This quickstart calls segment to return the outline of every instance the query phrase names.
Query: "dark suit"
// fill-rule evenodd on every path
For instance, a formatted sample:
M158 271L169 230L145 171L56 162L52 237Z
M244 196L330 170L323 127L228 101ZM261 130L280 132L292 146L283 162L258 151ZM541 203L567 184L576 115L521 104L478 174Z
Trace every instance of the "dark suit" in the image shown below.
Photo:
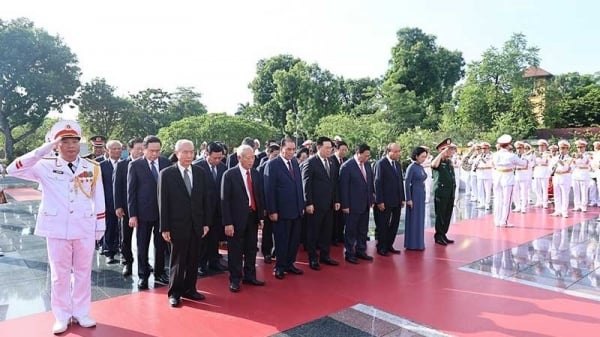
M373 180L373 176L371 167L368 162L364 164L367 179L366 182L356 159L352 158L343 163L340 169L340 200L342 209L349 208L349 214L346 214L345 225L345 254L347 258L352 257L356 257L356 253L365 253L368 229L369 215L370 208L374 201Z
M262 256L271 256L273 253L273 249L274 245L273 240L273 224L269 217L265 215L264 222L262 231L261 246L260 244ZM262 179L264 179L264 170L269 159L270 158L266 157L261 160L260 166L257 169ZM264 192L263 195L263 208L261 211L263 215L266 213L264 198ZM260 187L263 188L263 186Z
M238 284L242 278L248 280L256 280L256 272L255 265L256 261L258 228L259 222L262 218L261 214L263 210L262 179L259 172L254 169L250 170L255 209L251 209L246 185L240 167L236 166L226 171L223 177L221 188L221 198L222 220L223 226L230 225L234 225L234 233L232 237L228 237L228 267L230 275L230 282Z
M128 222L129 222L127 198L127 181L128 165L132 158L128 158L119 162L118 161L116 168L113 173L113 181L114 209L122 208L125 214L120 222L120 230L121 242L120 242L122 257L122 263L130 266L133 262L133 257L131 247L133 228L129 226Z
M237 165L238 163L237 153L234 150L234 152L230 154L227 158L226 163L227 169L229 169Z
M268 215L278 213L278 220L273 223L273 230L275 245L276 264L275 269L283 272L293 267L295 261L300 239L301 222L304 206L304 201L302 188L301 173L297 162L294 157L291 162L293 173L290 173L286 164L281 156L267 162L264 175L264 190L266 207Z
M400 163L394 160L394 166L386 156L376 162L374 169L375 176L374 181L375 202L374 211L374 217L376 228L377 248L386 252L392 248L396 237L399 225L402 204L405 200L403 175ZM376 204L384 203L385 209L381 212Z
M305 214L307 221L307 248L310 261L316 262L318 258L316 250L319 249L321 260L329 259L333 219L334 203L338 203L337 183L338 185L338 174L333 165L333 161L328 158L324 159L328 162L329 174L327 171L323 161L317 154L303 163L301 167L302 173L302 182L304 194L305 206L313 206L314 210L313 214Z
M220 198L221 181L224 173L227 169L225 165L220 162L216 167L216 178L213 176L210 165L204 158L193 163L194 165L202 168L206 172L207 178L208 198L211 212L209 214L211 226L209 233L203 238L200 250L200 259L199 264L200 268L206 269L210 266L216 266L220 265L220 258L218 250L219 241L224 235L221 216L222 217Z
M102 243L102 249L105 256L110 257L114 257L114 255L118 253L119 245L119 228L118 219L115 212L115 208L113 192L113 185L112 181L113 173L113 159L108 159L101 162L100 163L101 172L105 198L106 222L106 229Z
M138 253L138 276L143 279L147 279L150 273L148 266L148 251L151 236L154 232L155 261L154 270L155 275L164 275L166 243L162 237L159 230L159 213L157 195L157 183L151 171L148 160L144 157L129 163L127 179L128 188L127 192L128 196L128 210L130 218L137 217L138 223L136 234ZM158 171L171 166L171 162L167 158L159 157L158 162Z
M332 242L335 244L344 242L344 215L341 210L334 211L333 219ZM332 163L332 170L336 171L339 178L339 171L341 166L345 159L341 159L334 155L330 155L330 163ZM338 196L339 194L339 185L338 187Z
M191 193L188 193L179 165L174 165L160 171L158 194L160 218L160 232L170 232L171 240L170 274L168 295L178 297L182 295L196 292L196 283L200 240L203 234L203 226L209 226L210 203L208 199L207 176L203 169L192 165L189 166L192 186Z

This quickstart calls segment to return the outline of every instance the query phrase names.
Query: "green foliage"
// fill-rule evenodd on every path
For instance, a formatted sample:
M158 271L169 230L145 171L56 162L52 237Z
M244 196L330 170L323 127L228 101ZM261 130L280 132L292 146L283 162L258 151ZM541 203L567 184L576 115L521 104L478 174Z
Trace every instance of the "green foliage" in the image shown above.
M379 79L363 78L355 80L353 79L344 79L342 76L339 80L341 94L341 106L340 108L342 113L350 115L357 116L372 114L379 110L381 96L380 87L382 81Z
M173 122L168 126L161 128L158 134L163 143L163 148L167 154L171 152L176 141L180 139L188 139L194 142L197 149L203 141L220 141L227 145L230 151L235 147L237 147L245 137L256 138L263 141L267 139L275 139L278 135L277 131L273 128L241 116L234 116L223 114L206 114L206 115L187 117L181 120Z
M495 141L497 136L504 133L512 133L513 137L518 138L526 137L532 134L537 124L534 118L529 96L533 85L531 80L523 77L524 70L530 66L536 66L539 62L537 48L528 46L523 34L515 34L504 45L502 50L491 48L484 52L482 60L469 65L467 72L466 81L457 91L458 107L455 115L449 116L445 122L444 129L448 131L450 122L459 123L458 129L463 130L473 127L473 139L482 138L489 141Z
M15 145L32 135L43 124L44 118L52 109L59 109L75 92L79 84L80 69L77 64L77 58L59 37L52 36L45 30L35 27L31 21L22 18L7 22L0 19L0 130L3 134L6 154L10 161L14 158L14 149ZM18 134L13 133L20 126Z
M450 101L453 87L463 75L464 62L461 51L450 51L437 45L435 36L426 34L418 28L402 28L397 33L398 42L392 49L392 57L389 68L385 75L382 89L383 101L392 115L397 115L397 123L401 129L411 128L417 125L427 128L437 128L441 115L441 104ZM410 103L409 107L405 106L407 99Z
M46 140L46 136L52 127L59 119L53 118L45 118L40 126L36 129L34 133L25 138L21 141L15 145L14 153L15 157L20 156L42 145ZM17 126L13 131L14 136L20 136L26 132L26 128L22 126Z
M435 151L435 147L447 136L440 136L434 131L427 129L423 129L417 126L404 132L397 137L396 142L402 146L404 158L399 158L404 168L408 165L409 159L413 149L418 146L427 146L431 151Z
M569 127L598 126L600 123L600 75L581 75L577 73L569 73L554 77L548 85L545 92L546 104L544 114L544 124L548 127Z
M123 121L123 117L131 108L131 104L125 99L115 96L115 88L107 84L106 80L102 78L96 78L85 84L80 89L80 99L81 103L79 107L80 112L78 118L82 126L93 135L104 135L110 139L115 138L120 139L122 129L119 127Z

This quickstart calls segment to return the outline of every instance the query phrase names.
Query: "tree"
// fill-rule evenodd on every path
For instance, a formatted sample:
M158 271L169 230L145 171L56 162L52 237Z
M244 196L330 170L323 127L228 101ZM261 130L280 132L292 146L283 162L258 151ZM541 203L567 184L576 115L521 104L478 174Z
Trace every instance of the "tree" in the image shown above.
M382 87L383 100L391 114L398 114L402 129L411 128L418 125L428 128L436 128L441 115L440 110L442 103L450 101L453 87L463 75L464 60L460 51L450 51L436 44L436 37L425 33L417 28L402 28L397 33L398 42L392 49L392 55L389 68L385 75ZM407 98L407 94L415 96L418 104L411 104L412 110L402 107Z
M6 155L10 161L14 158L14 148L16 144L31 136L42 124L46 115L53 109L58 109L66 102L79 86L80 69L77 64L77 58L59 37L52 36L45 30L35 27L32 21L22 18L7 22L0 19L0 129L4 137ZM20 131L17 136L14 132L18 126Z
M545 95L545 100L544 123L546 127L571 127L596 126L600 124L600 75L581 75L577 73L569 73L557 76L552 79L546 88Z
M201 93L197 92L194 87L178 87L176 91L170 95L170 100L167 111L167 118L170 122L179 120L187 117L203 115L207 113L207 109L200 100L202 96Z
M129 102L125 99L115 96L115 88L109 85L104 78L96 78L85 84L79 90L81 103L79 107L80 111L78 118L81 122L82 126L88 130L93 134L103 135L110 138L116 138L122 135L122 131L119 127L123 120L123 116L127 113L130 106Z
M355 116L359 116L367 114L372 114L379 110L380 106L381 92L380 93L381 80L379 79L364 78L358 79L344 79L343 77L339 79L340 87L340 95L341 105L340 109L342 113Z
M276 95L276 86L274 78L274 74L279 70L287 71L300 61L300 60L289 55L280 55L266 59L261 59L257 64L256 78L248 85L252 92L256 109L247 110L245 111L253 113L245 116L260 120L276 128L279 132L283 134L286 123L286 114L288 110L292 110L292 106L281 106L275 97Z
M484 52L482 59L469 65L465 82L457 91L458 107L452 119L458 122L461 129L472 127L473 131L473 138L482 137L495 141L496 133L505 133L510 129L521 137L525 137L531 134L537 124L534 118L529 96L532 86L530 80L523 77L525 68L539 65L538 48L528 46L524 34L514 34L503 46L501 50L492 47ZM514 125L517 123L527 123L527 125Z
M230 150L238 146L245 137L261 139L273 139L277 136L277 132L273 127L266 126L261 123L239 116L233 116L222 114L208 114L206 115L188 117L178 121L172 122L169 126L161 128L158 134L162 142L167 153L173 150L174 143L180 139L188 139L194 142L197 148L204 141L220 141L227 145Z

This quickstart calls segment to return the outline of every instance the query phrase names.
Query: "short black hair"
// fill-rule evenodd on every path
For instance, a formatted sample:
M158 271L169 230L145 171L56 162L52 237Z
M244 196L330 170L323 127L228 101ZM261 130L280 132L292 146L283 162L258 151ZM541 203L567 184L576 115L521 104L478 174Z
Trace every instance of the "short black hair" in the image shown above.
M267 149L267 153L270 153L268 154L275 152L273 151L278 151L280 150L280 146L276 144L270 144Z
M330 142L333 146L333 142L330 138L326 137L318 137L316 141L316 145L318 146L322 146L324 142Z
M293 138L289 137L285 137L283 138L282 138L279 144L281 149L282 148L283 148L286 142L287 143L291 143L296 144L295 140Z
M127 145L129 149L133 149L134 145L138 143L143 143L143 139L142 139L138 137L137 138L133 138L128 141Z
M245 137L242 142L241 145L248 145L252 147L254 147L255 143L254 144L254 139L253 139L249 137Z
M144 138L142 143L144 148L147 148L149 143L159 143L162 147L162 143L160 139L156 136L152 135L149 135Z
M425 152L426 153L428 153L428 150L420 145L412 150L411 156L410 158L414 161L416 161L418 156Z
M220 153L224 153L224 151L223 147L220 143L216 142L211 142L207 144L207 148L206 149L208 153L208 154L222 152Z
M344 146L348 147L347 143L344 141L336 141L334 144L335 148L338 149L342 146Z
M301 147L296 151L295 156L298 160L299 159L302 153L306 153L307 156L309 156L309 149L308 149L305 147Z
M371 150L369 146L365 143L361 143L357 145L355 149L355 153L360 154L361 154L366 151L370 151Z

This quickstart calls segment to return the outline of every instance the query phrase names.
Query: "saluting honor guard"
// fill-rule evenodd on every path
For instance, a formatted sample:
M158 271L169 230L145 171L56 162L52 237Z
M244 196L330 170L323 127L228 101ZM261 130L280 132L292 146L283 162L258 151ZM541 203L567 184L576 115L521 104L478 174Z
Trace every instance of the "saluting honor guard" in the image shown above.
M493 155L493 166L495 170L493 186L494 186L494 218L495 226L500 227L512 227L513 225L507 222L510 212L510 208L512 200L513 186L515 183L514 169L518 166L522 167L527 166L527 160L520 158L515 154L510 151L512 137L509 135L503 135L497 139L500 150Z
M591 179L590 175L591 169L591 158L586 152L587 141L579 139L575 143L577 151L573 159L573 164L572 183L574 198L574 207L573 211L579 211L586 212L589 198L588 191Z
M75 121L59 121L52 127L50 141L14 161L7 169L10 175L38 182L42 189L42 200L39 207L35 234L47 238L48 257L51 275L51 308L56 320L52 329L53 333L58 334L66 331L72 318L82 327L92 327L97 324L89 315L91 300L91 282L92 260L96 241L103 236L105 229L105 208L104 193L100 168L97 162L79 157L81 132L81 128ZM57 148L58 156L52 156L53 148Z
M558 141L559 154L552 159L551 164L553 187L554 191L555 209L551 216L561 216L567 219L568 215L569 194L571 186L571 176L573 159L569 156L568 152L571 145L565 140Z

